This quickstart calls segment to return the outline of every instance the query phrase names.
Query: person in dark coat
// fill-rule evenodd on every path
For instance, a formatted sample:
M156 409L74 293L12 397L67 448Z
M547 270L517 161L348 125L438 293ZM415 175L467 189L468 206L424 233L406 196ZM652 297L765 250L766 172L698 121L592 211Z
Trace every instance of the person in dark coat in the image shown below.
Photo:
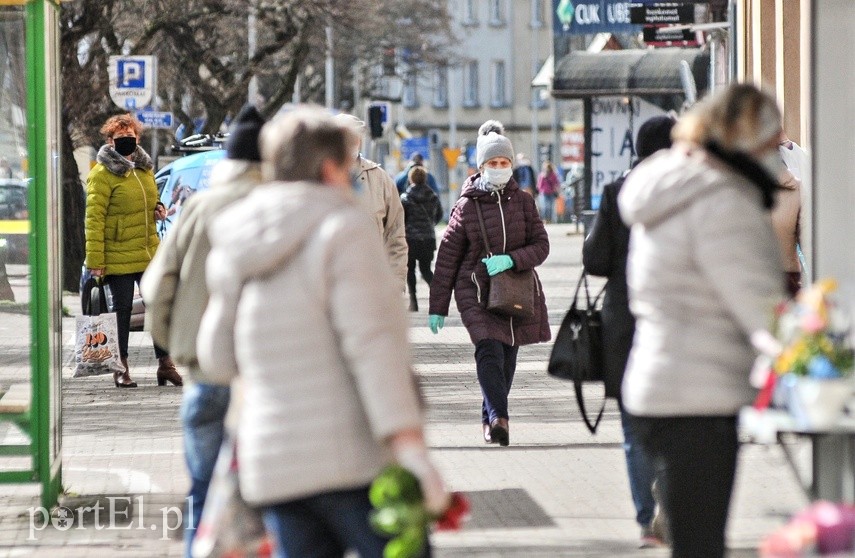
M520 346L547 341L551 338L545 298L538 278L535 315L528 318L512 318L492 313L486 309L490 285L490 277L509 269L532 270L544 262L549 253L549 238L531 195L521 190L512 176L513 149L510 140L504 136L501 123L489 120L480 128L477 143L477 163L479 172L469 177L463 186L460 198L452 209L448 226L440 243L430 295L429 324L434 334L443 327L453 293L463 322L475 347L476 370L483 397L482 410L482 432L485 442L509 445L508 398L516 366L517 353ZM475 204L480 204L490 245L495 253L489 255L483 241Z
M418 265L421 274L426 283L430 286L433 276L431 265L436 247L435 226L442 218L442 207L438 197L427 184L427 173L424 167L416 166L409 171L409 180L410 184L405 193L401 195L401 200L405 214L405 233L408 246L408 265L407 282L410 298L409 311L418 312L418 305L416 295L416 265Z
M654 517L656 505L652 490L655 475L654 466L642 449L632 430L632 424L621 403L621 385L634 335L635 321L629 309L626 270L630 231L621 219L617 199L625 179L625 175L616 181L605 186L599 210L583 246L583 264L587 272L592 275L607 277L602 313L602 327L605 352L605 368L604 373L605 395L617 399L621 412L621 421L624 434L624 447L631 492L636 512L636 520L641 528L641 548L659 546L667 540L664 515ZM661 149L671 147L671 131L676 121L667 116L656 116L643 123L638 132L636 143L637 163Z

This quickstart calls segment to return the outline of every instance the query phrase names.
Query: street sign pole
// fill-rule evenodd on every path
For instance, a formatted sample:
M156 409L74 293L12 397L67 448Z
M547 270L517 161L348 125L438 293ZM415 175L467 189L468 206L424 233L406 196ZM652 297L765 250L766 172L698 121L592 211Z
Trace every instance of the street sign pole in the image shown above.
M158 74L159 70L157 57L155 56L153 60L152 106L154 111L158 111L159 106L158 99L157 82L158 84ZM158 169L157 162L157 153L159 148L158 137L158 128L152 126L151 131L152 135L151 150L150 155L154 164L155 173Z

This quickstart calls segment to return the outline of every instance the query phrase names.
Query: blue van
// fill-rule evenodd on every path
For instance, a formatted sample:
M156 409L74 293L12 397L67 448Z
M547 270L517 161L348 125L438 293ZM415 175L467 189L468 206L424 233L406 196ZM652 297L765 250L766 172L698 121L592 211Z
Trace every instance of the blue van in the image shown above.
M177 219L186 200L194 194L208 189L212 169L219 161L225 157L225 149L216 149L188 155L174 161L156 173L155 178L159 193L159 199L167 209L167 218L158 224L158 233L162 238Z

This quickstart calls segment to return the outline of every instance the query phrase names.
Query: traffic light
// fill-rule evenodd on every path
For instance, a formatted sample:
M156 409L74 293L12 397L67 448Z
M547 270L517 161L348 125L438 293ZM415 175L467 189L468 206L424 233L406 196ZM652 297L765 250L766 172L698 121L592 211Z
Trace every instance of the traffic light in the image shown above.
M369 106L368 111L368 121L371 138L375 139L383 137L383 109L379 106Z
M392 76L396 75L396 52L394 47L388 47L383 49L382 62L383 76Z

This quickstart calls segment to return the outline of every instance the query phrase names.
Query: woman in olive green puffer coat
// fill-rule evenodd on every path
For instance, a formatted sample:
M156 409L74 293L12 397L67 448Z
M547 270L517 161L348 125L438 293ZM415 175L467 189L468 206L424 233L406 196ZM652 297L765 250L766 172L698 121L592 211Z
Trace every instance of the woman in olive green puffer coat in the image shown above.
M85 219L86 257L85 264L94 276L103 277L105 284L110 286L113 300L113 310L117 315L120 354L125 371L113 374L116 387L138 387L130 378L127 361L129 333L134 290L159 245L155 222L164 218L165 210L159 202L151 158L137 143L143 126L129 114L120 114L109 118L101 130L107 142L97 153L97 162L88 175L86 188L87 196ZM163 385L168 381L175 385L182 385L182 380L166 351L155 345L155 353L159 363L157 374L158 385Z

